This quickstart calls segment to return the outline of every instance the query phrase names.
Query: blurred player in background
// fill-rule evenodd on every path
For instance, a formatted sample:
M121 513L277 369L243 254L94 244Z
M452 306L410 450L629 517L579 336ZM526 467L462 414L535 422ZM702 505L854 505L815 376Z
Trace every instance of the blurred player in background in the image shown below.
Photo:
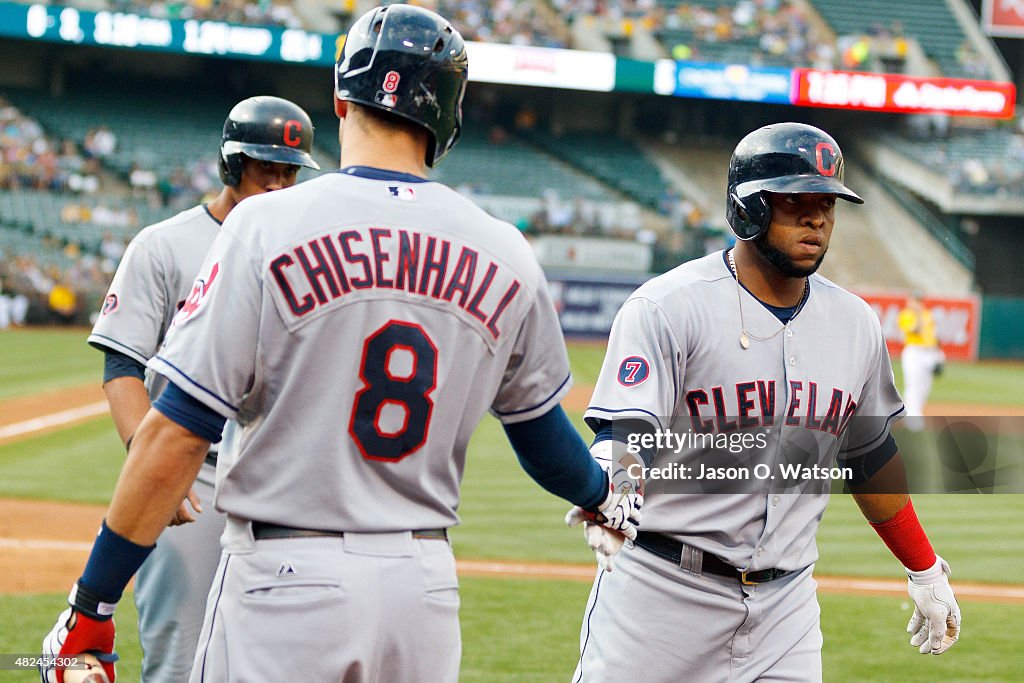
M319 169L312 157L313 126L309 117L298 105L278 97L262 96L242 100L232 108L224 124L218 169L224 186L216 198L143 230L133 239L114 276L101 311L88 342L105 353L104 389L119 436L128 445L151 404L167 385L165 378L145 370L145 364L155 355L177 312L195 305L201 293L192 289L196 275L225 218L243 198L294 186L300 166ZM144 652L142 680L148 683L185 681L188 677L205 610L205 602L220 554L220 538L226 518L212 506L217 449L212 447L188 497L197 512L202 500L202 514L194 515L184 502L171 523L196 522L162 533L158 547L139 570L134 593L139 616L140 639Z
M901 361L903 381L903 396L906 407L908 419L904 422L907 429L918 430L923 429L923 421L924 409L935 377L942 372L945 356L938 343L935 322L931 312L924 304L920 294L916 293L911 294L898 317L898 325L904 337L904 347L901 354Z
M786 482L776 464L793 458L804 467L832 468L837 459L852 468L848 483L863 514L906 569L915 610L908 627L912 645L923 653L940 654L958 640L960 613L947 579L948 565L933 551L907 495L904 469L889 427L903 411L878 319L865 302L815 273L829 246L838 198L861 204L862 200L843 184L843 158L836 142L825 132L805 124L784 123L750 132L735 148L729 168L728 220L738 239L734 247L682 265L642 285L621 308L614 322L605 361L585 418L597 435L591 451L618 480L628 478L637 490L646 486L634 464L663 469L668 464L690 468L675 479L648 477L643 522L634 544L615 556L614 571L606 571L623 539L605 527L587 526L609 540L596 544L600 566L583 620L580 661L573 681L820 681L822 637L812 571L818 555L814 536L828 499L831 481ZM718 435L764 435L765 446L747 448L748 460L736 462L735 453L696 439L674 449L637 446L634 456L624 450L634 436L668 428ZM744 463L731 474L723 466L708 489L706 467ZM633 420L625 431L615 426Z
M19 326L25 325L29 304L28 299L25 295L18 293L11 293L5 290L3 277L0 275L0 330L6 329L12 324Z
M457 681L461 655L458 582L446 529L458 522L459 489L469 437L488 408L500 419L524 469L546 489L589 510L589 517L632 536L642 500L638 495L616 495L558 403L570 386L568 356L543 273L526 239L515 227L492 217L447 187L427 180L427 169L440 161L459 138L468 63L463 39L444 18L422 8L396 4L368 11L350 29L336 69L335 107L340 122L341 169L290 189L246 200L225 221L164 346L148 366L171 380L136 432L113 502L84 572L47 641L49 652L113 649L112 607L187 489L227 418L239 422L217 465L216 506L228 514L222 559L215 578L191 681ZM527 533L525 522L512 515L506 533Z

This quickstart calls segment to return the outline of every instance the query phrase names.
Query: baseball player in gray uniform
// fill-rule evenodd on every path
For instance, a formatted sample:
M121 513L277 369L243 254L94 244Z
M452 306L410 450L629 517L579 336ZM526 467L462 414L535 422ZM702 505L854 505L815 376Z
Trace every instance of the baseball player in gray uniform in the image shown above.
M587 526L600 563L581 627L581 655L573 681L813 681L822 679L819 613L812 573L817 554L815 535L836 472L845 480L864 515L907 570L909 593L916 607L907 631L921 653L941 654L958 639L961 614L947 579L948 565L933 551L905 491L905 472L889 427L903 412L878 319L862 300L815 273L829 246L837 198L858 203L863 201L843 184L843 157L834 139L808 124L782 123L752 131L736 147L728 170L728 221L739 239L734 247L682 265L642 285L622 307L615 320L602 370L585 419L598 435L591 451L618 480L629 481L646 495L643 522L633 545L606 528Z
M114 631L110 616L124 586L183 496L227 418L238 422L218 461L215 505L228 515L221 561L211 590L191 681L456 681L459 667L458 583L446 529L458 522L459 486L471 432L488 409L499 418L526 471L548 490L577 504L607 527L634 537L642 497L617 493L558 404L571 383L567 355L545 279L529 245L515 227L495 219L450 189L426 179L426 169L442 159L459 137L468 63L463 39L444 18L422 8L396 4L368 11L350 29L336 69L335 106L340 122L342 168L286 190L247 199L223 222L190 296L151 367L171 382L139 427L103 527L66 610L44 642L45 653L112 652Z
M105 353L104 388L118 433L127 444L147 411L166 386L166 379L144 368L155 354L178 310L195 304L190 295L195 277L227 214L246 197L295 185L299 166L319 168L311 156L313 129L309 116L298 105L278 97L262 96L245 99L234 106L225 120L219 161L220 176L225 186L214 200L144 229L133 239L113 279L101 311L88 342ZM139 616L140 639L144 652L142 679L147 682L179 682L188 678L203 618L205 602L220 555L220 539L226 516L213 510L214 476L217 454L213 446L195 482L191 497L195 504L207 503L198 515L183 504L172 523L196 522L165 531L158 548L139 569L134 594Z

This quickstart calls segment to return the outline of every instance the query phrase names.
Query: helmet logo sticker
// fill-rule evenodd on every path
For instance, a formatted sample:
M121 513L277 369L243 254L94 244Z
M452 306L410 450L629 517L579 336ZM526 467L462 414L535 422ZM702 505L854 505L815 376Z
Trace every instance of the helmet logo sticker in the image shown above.
M397 91L401 77L399 73L393 70L388 72L385 76L381 87L385 93L393 93Z
M294 119L290 119L285 123L283 131L283 142L290 147L295 147L301 144L302 123Z
M827 142L820 142L816 145L815 152L815 156L817 169L821 175L831 177L835 175L836 171L836 159L837 155L835 150L831 144Z

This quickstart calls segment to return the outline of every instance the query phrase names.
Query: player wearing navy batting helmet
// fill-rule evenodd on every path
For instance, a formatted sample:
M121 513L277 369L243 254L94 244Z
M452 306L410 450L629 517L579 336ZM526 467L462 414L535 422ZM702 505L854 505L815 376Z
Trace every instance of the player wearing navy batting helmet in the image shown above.
M200 295L193 281L226 216L245 198L295 185L299 167L320 168L311 156L314 128L307 113L293 102L275 96L256 96L240 101L230 109L223 126L218 164L223 187L212 201L191 208L141 231L131 242L115 274L88 342L105 354L104 388L118 434L128 445L147 411L166 386L166 379L144 368L161 344L179 310L193 306ZM147 683L176 682L188 679L205 610L205 602L220 555L220 539L226 517L212 508L217 445L210 447L189 496L190 505L183 504L170 522L176 527L161 534L159 547L139 569L133 593L138 611L140 640L144 651L141 679ZM51 651L60 650L56 643L50 642Z
M180 499L227 418L238 421L219 456L215 505L229 516L191 681L457 681L461 651L458 582L446 529L458 523L459 488L470 434L488 409L500 420L525 470L546 489L579 505L590 518L632 536L642 502L640 495L617 495L558 404L571 384L567 354L545 279L528 242L515 227L490 216L458 193L425 177L457 141L468 66L463 39L444 18L423 8L393 4L363 14L350 30L336 71L335 108L340 121L341 169L285 190L245 200L225 221L202 266L191 296L150 368L171 382L139 427L102 531L70 602L78 621L67 647L112 651L112 605Z
M738 239L735 246L682 265L642 285L617 312L599 379L585 418L597 434L591 452L618 485L643 490L646 500L642 525L632 545L612 530L586 523L587 537L600 565L584 616L575 681L820 681L822 639L812 571L818 555L814 537L834 479L844 480L864 515L906 569L914 613L908 627L911 644L922 653L941 654L959 638L960 612L947 579L949 567L932 549L907 495L904 469L890 427L904 412L877 317L864 301L815 273L829 248L838 198L860 204L860 197L844 185L843 154L831 135L806 124L782 123L754 130L737 144L728 170L727 218Z

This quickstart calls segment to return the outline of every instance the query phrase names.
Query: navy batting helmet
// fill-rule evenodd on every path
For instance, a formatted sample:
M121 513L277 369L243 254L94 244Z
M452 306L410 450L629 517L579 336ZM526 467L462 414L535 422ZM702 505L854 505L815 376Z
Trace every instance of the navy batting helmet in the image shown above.
M426 164L431 167L438 163L456 143L461 131L462 105L468 74L468 60L463 38L446 19L429 10L414 6L396 4L370 10L357 20L348 32L335 72L335 93L337 98L389 112L424 127L431 137L426 156Z
M224 184L233 187L241 183L242 169L242 155L258 160L286 164L300 165L319 170L319 164L311 157L314 129L309 116L302 108L288 100L272 96L258 96L243 100L233 107L224 123L218 168L220 177Z
M738 238L742 240L756 239L767 231L771 218L770 206L763 192L772 192L785 194L816 193L836 194L840 198L859 204L864 201L843 184L844 164L842 152L834 139L819 128L799 123L781 123L763 127L750 133L740 141L733 152L728 171L727 220Z

